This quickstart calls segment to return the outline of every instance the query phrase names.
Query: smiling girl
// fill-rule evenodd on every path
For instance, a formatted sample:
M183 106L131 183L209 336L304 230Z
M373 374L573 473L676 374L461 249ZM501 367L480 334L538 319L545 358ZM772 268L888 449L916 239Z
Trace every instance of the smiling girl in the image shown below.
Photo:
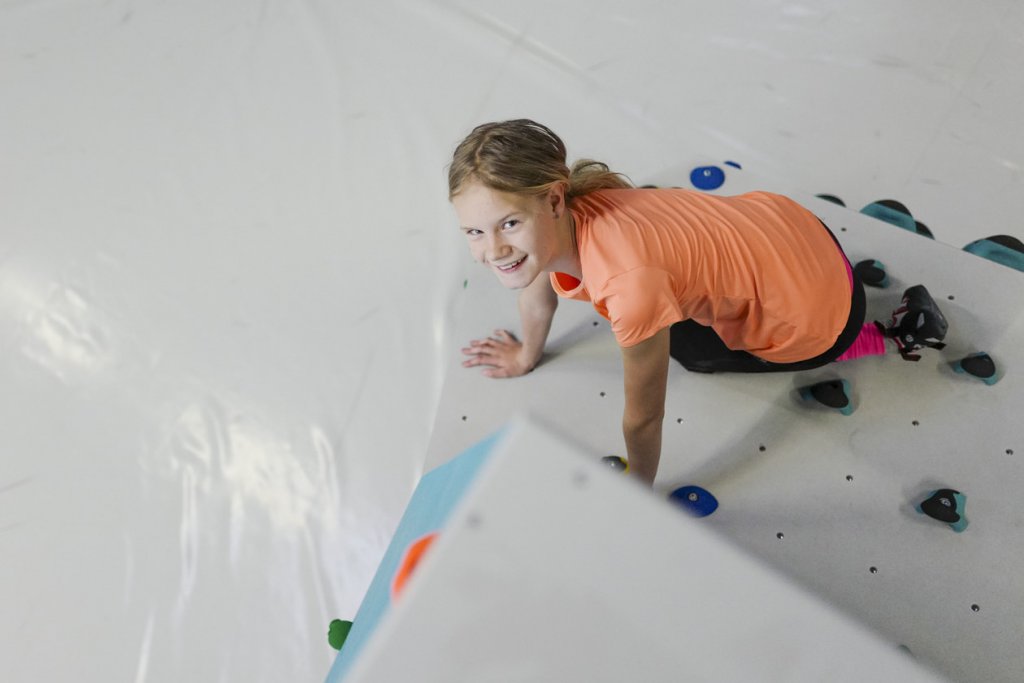
M491 269L504 286L519 290L520 337L502 329L465 347L466 367L485 366L484 374L497 378L517 377L531 371L540 361L559 297L589 301L610 323L623 357L625 402L622 426L631 474L652 485L659 463L669 358L674 358L690 371L774 372L813 369L835 361L885 353L885 339L890 336L905 357L922 346L938 346L947 325L923 286L909 289L890 326L865 322L865 291L834 236L816 216L786 197L760 191L729 198L681 189L639 189L601 163L585 159L568 168L564 143L550 128L524 119L480 125L457 146L449 171L449 194L473 258Z

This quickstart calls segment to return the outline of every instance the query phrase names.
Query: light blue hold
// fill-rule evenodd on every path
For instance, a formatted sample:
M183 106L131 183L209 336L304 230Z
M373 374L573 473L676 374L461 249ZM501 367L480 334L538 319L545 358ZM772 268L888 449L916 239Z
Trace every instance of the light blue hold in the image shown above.
M964 247L964 251L977 255L999 264L1024 272L1024 253L1015 250L986 238L972 242Z
M860 210L861 213L891 224L913 233L918 233L917 224L913 217L903 212L876 202L869 204Z

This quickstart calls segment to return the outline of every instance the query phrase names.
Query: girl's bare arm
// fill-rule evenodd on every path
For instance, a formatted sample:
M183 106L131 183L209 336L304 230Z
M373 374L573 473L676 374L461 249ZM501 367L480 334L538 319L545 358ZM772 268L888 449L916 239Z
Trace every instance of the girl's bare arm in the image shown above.
M473 340L461 352L470 357L462 363L464 367L485 366L484 375L496 378L503 378L520 376L532 370L540 360L557 305L557 297L546 274L541 274L528 286L521 291L518 298L518 305L522 328L522 340L506 330L496 330L489 338Z
M634 346L622 349L624 368L625 409L623 416L623 432L627 450L630 473L649 485L653 484L660 460L669 358L669 328L665 328L650 338Z

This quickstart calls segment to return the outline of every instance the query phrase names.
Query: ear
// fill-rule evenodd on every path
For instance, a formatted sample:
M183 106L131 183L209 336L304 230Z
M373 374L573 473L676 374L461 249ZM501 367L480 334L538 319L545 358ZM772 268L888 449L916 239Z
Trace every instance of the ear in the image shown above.
M552 212L555 218L559 218L566 210L565 194L566 188L564 184L560 183L550 189L545 199L547 206Z

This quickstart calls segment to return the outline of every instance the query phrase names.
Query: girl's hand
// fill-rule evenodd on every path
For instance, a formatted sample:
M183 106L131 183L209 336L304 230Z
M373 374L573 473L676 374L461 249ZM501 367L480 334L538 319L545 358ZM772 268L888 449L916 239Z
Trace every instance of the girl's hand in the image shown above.
M488 368L483 371L483 375L494 378L507 378L520 376L530 372L533 368L534 363L523 359L523 344L510 332L506 330L495 330L491 336L485 339L472 340L469 346L462 349L463 354L470 357L462 363L463 367L484 366Z

